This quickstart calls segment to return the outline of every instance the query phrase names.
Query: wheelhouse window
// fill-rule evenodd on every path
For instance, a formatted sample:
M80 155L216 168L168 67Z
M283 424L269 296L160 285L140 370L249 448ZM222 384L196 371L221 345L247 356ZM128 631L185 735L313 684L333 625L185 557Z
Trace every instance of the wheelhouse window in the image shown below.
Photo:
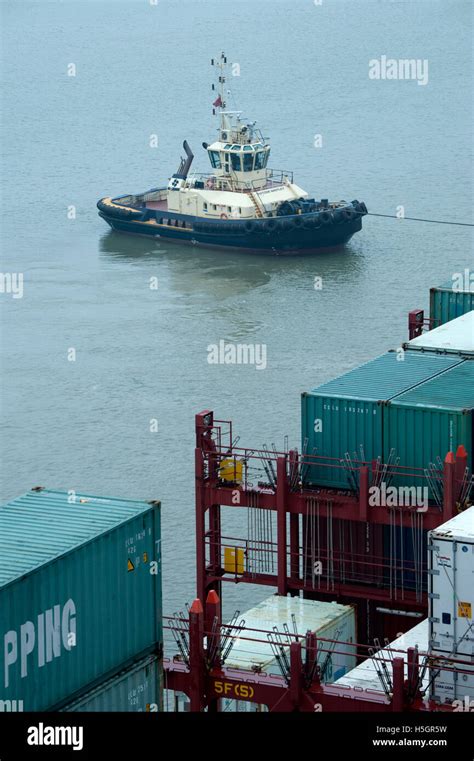
M216 169L220 169L221 167L221 163L219 153L218 151L209 151L209 156L212 167Z
M254 158L254 154L252 153L248 153L243 155L243 171L246 172L251 171L253 170Z
M255 168L256 170L260 170L264 168L265 166L265 159L266 155L264 151L259 151L256 153L255 160Z
M235 153L231 153L231 159L232 169L235 171L242 171L241 166L241 159L240 155Z

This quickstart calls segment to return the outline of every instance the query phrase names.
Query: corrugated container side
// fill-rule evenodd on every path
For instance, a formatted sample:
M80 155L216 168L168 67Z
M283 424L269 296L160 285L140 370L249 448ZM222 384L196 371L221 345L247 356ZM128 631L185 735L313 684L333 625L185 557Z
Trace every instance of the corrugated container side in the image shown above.
M162 710L162 691L163 687L162 670L162 659L155 656L149 656L96 687L62 709L67 712L157 712Z
M158 651L162 642L160 540L160 504L121 502L79 494L74 504L69 504L67 493L42 492L36 495L30 493L0 510L0 699L23 700L24 710L46 710L54 708L141 655ZM156 564L151 574L151 561Z
M473 458L473 423L474 391L474 361L466 360L440 375L390 401L384 408L384 455L386 459L391 448L395 449L396 453L400 458L400 465L409 468L428 468L430 463L437 463L438 456L443 462L448 451L455 452L459 445L464 445L468 453L469 459L468 463L472 470ZM398 476L393 479L393 485L425 485L420 481L403 476Z
M352 458L354 453L361 459L361 445L365 460L371 460L383 455L383 403L460 363L459 357L448 357L432 353L405 352L403 362L396 358L400 356L393 350L309 392L302 395L302 448L307 437L308 441L307 454L313 453L333 459L332 467L313 466L308 469L305 479L306 483L342 488L350 487L346 471L337 464L348 452Z
M344 399L335 397L318 396L310 394L302 396L302 432L303 440L307 437L310 443L307 452L308 456L313 454L312 449L316 449L315 454L336 458L327 461L327 465L309 467L306 479L307 483L316 483L321 486L350 488L347 474L338 462L348 451L352 458L354 450L359 453L360 444L364 449L364 454L367 459L376 459L381 452L382 440L382 406L380 402Z
M435 326L441 325L466 313L474 309L474 291L464 290L453 290L453 284L450 280L448 283L430 289L430 318L435 321Z
M439 456L443 462L448 451L455 452L458 446L463 444L470 455L470 463L472 468L472 432L473 420L471 411L444 410L433 408L414 406L394 401L384 410L384 452L386 457L392 446L400 458L400 465L410 469L421 468L428 468L430 463L436 463ZM406 476L395 476L392 481L392 485L397 486L405 485L426 486L426 482Z

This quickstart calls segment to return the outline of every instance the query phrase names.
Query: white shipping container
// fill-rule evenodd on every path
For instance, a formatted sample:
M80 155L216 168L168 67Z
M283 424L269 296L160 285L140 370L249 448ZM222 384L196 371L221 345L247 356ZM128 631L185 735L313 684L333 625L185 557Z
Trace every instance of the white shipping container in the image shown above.
M430 690L430 695L431 699L441 704L447 703L451 705L458 700L462 707L454 706L458 710L474 710L474 665L460 665L456 668L456 661L451 655L449 661L436 655L435 658L431 661L433 678Z
M226 668L233 668L277 674L281 672L266 633L276 627L278 632L284 632L285 623L290 632L294 633L293 619L298 634L304 636L308 630L315 633L318 639L337 640L335 645L320 641L318 661L321 665L326 659L328 649L332 650L329 655L324 681L333 682L356 665L356 628L354 608L348 605L275 595L268 598L253 608L241 614L239 619L245 619L245 630L252 629L261 631L245 631L242 637L236 640L225 664ZM289 660L289 641L285 651Z
M474 632L473 619L474 597L474 507L470 507L450 520L430 532L429 547L430 584L429 607L430 643L432 652L447 656L456 656L474 661Z
M474 354L474 311L470 311L463 315L452 320L409 341L404 344L404 348L410 350L433 351L451 352L469 355Z
M405 660L405 677L407 677L407 652L408 648L417 646L420 654L420 664L423 659L423 654L428 652L429 633L428 620L425 619L392 642L389 646L378 651L373 658L369 658L336 681L334 685L350 687L360 691L385 692L377 671L382 668L381 664L384 662L388 670L390 677L392 677L392 667L390 661L397 656ZM430 673L427 669L423 682L423 689L428 687Z

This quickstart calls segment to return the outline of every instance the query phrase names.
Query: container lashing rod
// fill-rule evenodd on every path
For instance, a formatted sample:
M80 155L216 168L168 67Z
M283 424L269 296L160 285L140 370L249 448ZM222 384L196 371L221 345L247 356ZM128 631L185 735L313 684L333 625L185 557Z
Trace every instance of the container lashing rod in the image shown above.
M289 684L290 680L289 676L290 672L290 665L285 651L285 647L281 644L281 640L276 625L273 629L273 634L270 632L267 633L267 638L272 649L272 651L279 667L282 675L287 685Z
M305 637L305 647L306 651L305 664L305 681L307 688L315 681L318 685L320 681L318 658L318 647L316 634L310 630L308 630Z
M178 613L175 612L173 624L171 628L171 631L184 662L189 666L189 655L190 651L189 640L189 636L187 622L182 612Z
M234 646L236 639L245 626L245 621L243 618L237 625L237 619L240 612L236 611L230 623L227 627L227 632L222 639L221 650L221 663L224 664Z
M320 668L320 679L324 682L326 675L327 671L331 662L331 657L336 645L336 641L338 640L341 633L340 630L335 630L335 640L328 644L328 649L324 652L326 652L326 656Z

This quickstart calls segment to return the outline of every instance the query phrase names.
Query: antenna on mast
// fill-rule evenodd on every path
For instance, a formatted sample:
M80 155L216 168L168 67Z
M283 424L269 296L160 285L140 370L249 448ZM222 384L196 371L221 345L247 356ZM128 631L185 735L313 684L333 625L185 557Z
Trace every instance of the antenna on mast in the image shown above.
M219 74L217 80L217 85L218 97L213 103L213 115L217 114L215 108L219 108L222 112L226 107L225 99L225 84L226 80L225 73L227 65L227 58L224 52L222 52L219 58L211 59L211 65L217 67ZM212 83L212 90L216 92L216 87Z

